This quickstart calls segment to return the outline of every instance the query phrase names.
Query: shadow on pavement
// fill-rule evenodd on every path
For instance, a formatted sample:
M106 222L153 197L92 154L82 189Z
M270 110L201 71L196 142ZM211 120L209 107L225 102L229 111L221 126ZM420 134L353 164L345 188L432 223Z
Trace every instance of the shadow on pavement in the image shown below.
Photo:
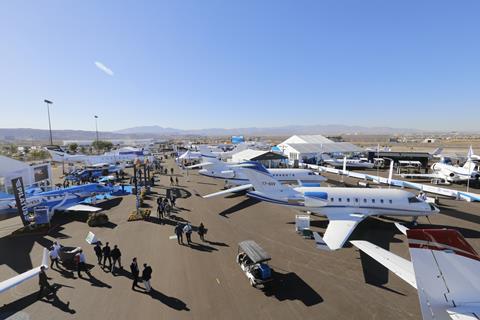
M143 292L146 294L150 295L153 299L157 300L171 308L180 311L190 311L190 310L185 303L181 300L177 298L168 296L152 288L150 292Z
M249 198L231 207L226 209L219 213L219 215L225 218L228 218L228 215L247 208L256 204L260 202L259 200L251 198Z
M296 273L290 272L285 274L276 272L277 271L272 270L273 281L266 286L263 290L266 296L272 296L280 301L289 300L299 300L306 306L312 306L317 304L323 302L323 298L311 287L299 277Z
M57 294L58 290L62 287L66 287L73 288L65 285L57 284L51 284L54 288L55 292L53 293L49 293L45 298L45 296L41 299L39 299L38 291L30 294L11 303L0 307L0 319L5 319L28 307L38 301L44 302L50 304L58 309L67 313L74 314L77 312L69 307L70 302L64 302L59 298Z

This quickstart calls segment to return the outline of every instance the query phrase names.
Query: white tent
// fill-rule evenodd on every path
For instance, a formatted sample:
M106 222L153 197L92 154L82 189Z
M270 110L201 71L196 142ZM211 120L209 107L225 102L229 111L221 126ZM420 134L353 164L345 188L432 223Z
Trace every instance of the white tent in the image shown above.
M47 163L32 165L27 164L27 163L3 156L0 156L0 190L8 192L8 190L11 186L11 180L18 177L21 177L25 186L29 186L42 181L51 181L51 170L50 163Z

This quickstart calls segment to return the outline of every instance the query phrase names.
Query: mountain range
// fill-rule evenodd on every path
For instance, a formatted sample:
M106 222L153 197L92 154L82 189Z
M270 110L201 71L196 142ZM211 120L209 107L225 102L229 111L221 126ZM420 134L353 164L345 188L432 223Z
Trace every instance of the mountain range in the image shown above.
M111 132L99 132L100 139L130 139L153 138L160 138L182 136L227 136L234 135L255 136L287 136L295 134L319 134L328 135L355 134L378 135L411 134L418 134L423 132L417 129L382 127L372 127L337 125L298 125L275 127L219 128L212 128L187 130L153 125L128 128ZM0 140L9 141L38 141L47 142L49 139L49 131L42 129L20 128L0 128ZM96 131L68 130L53 130L52 132L54 141L65 140L94 140L96 137Z
M269 127L261 128L257 127L235 128L214 128L202 129L186 130L157 126L146 126L134 127L115 131L116 133L129 134L144 134L167 135L189 135L212 136L242 135L251 136L283 136L297 134L384 134L400 134L419 133L423 131L417 129L380 127L368 127L340 125L298 125L275 127Z

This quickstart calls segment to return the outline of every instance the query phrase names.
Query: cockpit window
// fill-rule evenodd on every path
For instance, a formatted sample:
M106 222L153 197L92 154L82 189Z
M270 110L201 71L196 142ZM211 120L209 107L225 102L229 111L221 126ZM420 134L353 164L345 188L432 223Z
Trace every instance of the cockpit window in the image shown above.
M408 200L409 203L415 203L422 202L416 197L409 197Z

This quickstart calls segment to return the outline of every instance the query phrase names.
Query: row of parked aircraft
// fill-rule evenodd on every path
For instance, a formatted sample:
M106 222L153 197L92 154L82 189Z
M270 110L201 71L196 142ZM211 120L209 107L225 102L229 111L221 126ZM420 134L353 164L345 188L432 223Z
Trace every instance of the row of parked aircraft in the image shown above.
M407 236L410 250L411 262L366 241L356 240L351 243L389 269L415 288L418 292L423 320L471 320L480 318L480 277L477 272L480 265L480 257L457 231L444 229L438 230L421 229L411 230L398 226ZM295 188L281 183L271 172L259 164L251 162L229 166L229 170L239 172L249 180L242 187L248 187L247 196L280 205L293 207L328 216L329 224L323 237L315 233L317 248L333 250L341 248L359 222L365 218L374 215L397 216L426 216L440 212L437 207L418 198L413 194L404 190L392 189L340 188L310 187L300 186ZM203 197L205 198L240 191L241 185ZM224 178L213 175L207 175L214 178Z

